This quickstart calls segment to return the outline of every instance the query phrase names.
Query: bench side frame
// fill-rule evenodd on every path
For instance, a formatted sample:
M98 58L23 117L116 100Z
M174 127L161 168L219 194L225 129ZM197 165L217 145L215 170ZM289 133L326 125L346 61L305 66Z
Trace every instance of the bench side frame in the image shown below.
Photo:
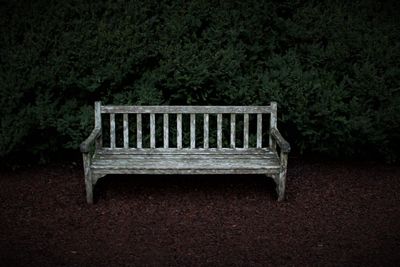
M80 145L80 149L82 153L85 180L86 196L87 203L92 204L93 202L93 193L94 181L92 173L91 166L92 158L95 153L95 151L102 148L102 133L101 110L101 102L96 100L94 110L95 110L94 114L94 118L95 126L92 132L86 140Z

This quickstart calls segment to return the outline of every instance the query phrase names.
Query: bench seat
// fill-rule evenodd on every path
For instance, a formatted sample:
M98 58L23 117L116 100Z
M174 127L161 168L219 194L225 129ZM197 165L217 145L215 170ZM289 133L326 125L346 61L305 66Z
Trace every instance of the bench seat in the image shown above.
M251 149L161 149L102 149L98 151L93 158L91 168L94 173L103 174L113 173L118 174L254 174L279 173L280 169L280 162L277 153L273 152L268 149L258 149L255 148Z

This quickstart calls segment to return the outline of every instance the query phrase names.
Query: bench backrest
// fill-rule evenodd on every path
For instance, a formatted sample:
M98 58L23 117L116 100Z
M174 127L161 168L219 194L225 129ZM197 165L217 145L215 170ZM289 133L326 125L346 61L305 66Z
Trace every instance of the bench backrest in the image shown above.
M249 149L249 114L256 114L256 148L270 147L275 148L274 142L270 136L268 144L263 144L262 138L263 130L263 114L269 115L269 129L276 128L277 118L277 106L276 102L271 102L270 106L107 106L102 106L100 102L95 102L95 127L101 127L102 123L102 114L109 114L110 124L110 149L120 148L116 145L116 114L122 114L123 145L121 148L132 148L129 144L129 117L136 117L136 144L135 148L143 148L143 115L149 116L150 140L150 149L156 148L156 114L162 114L163 148L170 148L169 120L172 113L176 119L176 144L175 148L181 149L183 145L182 142L182 118L183 114L189 114L190 120L190 142L189 149L196 149L196 117L201 116L203 121L203 144L202 148L207 149L209 148L210 115L216 116L217 120L216 124L217 138L217 149L223 148L223 117L229 118L230 137L229 147L236 149ZM243 116L243 138L242 147L236 148L236 115ZM97 145L102 145L102 142Z

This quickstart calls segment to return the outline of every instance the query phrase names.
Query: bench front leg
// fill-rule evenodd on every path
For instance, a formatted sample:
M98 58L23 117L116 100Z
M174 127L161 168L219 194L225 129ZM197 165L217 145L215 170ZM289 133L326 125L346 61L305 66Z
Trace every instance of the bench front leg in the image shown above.
M284 200L285 196L286 178L287 171L288 153L281 151L280 156L280 172L276 181L276 189L278 196L278 201L280 201Z
M86 198L88 204L92 204L93 202L93 190L92 173L90 168L91 162L91 157L90 153L86 152L87 153L82 153L83 157L84 173L85 178Z
M101 131L102 133L101 127L95 127L92 132L89 136L85 141L81 143L80 148L83 157L84 173L85 179L86 197L88 205L93 203L93 176L91 170L91 161L92 155L91 151L95 144L96 144L96 148L101 145Z

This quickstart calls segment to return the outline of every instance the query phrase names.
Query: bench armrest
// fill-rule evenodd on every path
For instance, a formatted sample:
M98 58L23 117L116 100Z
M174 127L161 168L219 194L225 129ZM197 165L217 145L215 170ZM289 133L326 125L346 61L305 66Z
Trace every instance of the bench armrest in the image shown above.
M291 148L290 149L290 144L284 139L278 130L279 129L273 128L271 130L271 135L277 143L279 146L282 152L287 153L289 153Z
M101 136L101 128L94 128L90 135L89 136L85 141L80 144L80 151L83 153L89 153L90 147L99 136Z

